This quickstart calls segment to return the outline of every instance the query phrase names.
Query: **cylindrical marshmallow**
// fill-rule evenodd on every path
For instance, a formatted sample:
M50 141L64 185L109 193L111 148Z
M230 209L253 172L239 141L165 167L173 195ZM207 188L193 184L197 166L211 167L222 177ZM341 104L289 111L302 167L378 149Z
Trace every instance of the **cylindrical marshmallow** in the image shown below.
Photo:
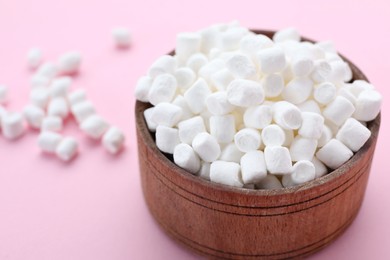
M320 138L318 140L318 145L317 145L319 148L322 147L333 138L333 133L331 129L326 125L324 125L322 130Z
M72 106L71 109L73 115L77 121L79 123L80 123L86 119L88 117L96 113L96 111L93 105L90 101L86 100L87 101L83 101Z
M154 104L152 105L157 105L158 103L165 102L171 102L173 99L176 93L177 87L177 81L175 77L170 74L159 74L154 80L150 89L148 98L150 103Z
M24 109L24 116L27 122L32 128L39 129L41 126L43 119L45 116L45 111L41 108L37 106L33 105L27 105Z
M363 90L359 95L356 102L356 109L353 115L353 117L357 119L358 120L365 121L369 121L374 120L379 113L380 111L382 101L382 97L380 93L374 90Z
M206 105L211 114L216 115L224 115L229 113L233 111L235 107L230 103L229 103L227 94L223 91L217 91L219 92L215 92L207 97L206 100Z
M313 157L312 162L315 168L315 178L318 178L323 176L328 173L328 169L327 168L321 161L316 158L318 157Z
M280 126L285 129L297 129L301 126L302 122L302 118L300 110L297 107L290 103L286 101L278 101L280 102L276 102L273 106L273 118L276 123Z
M280 74L268 74L263 77L261 81L265 94L266 98L271 98L279 96L282 92L284 88L284 80L282 75Z
M177 61L173 56L169 55L164 55L160 57L151 65L151 66L149 70L149 75L152 79L153 78L157 77L158 75L165 74L165 73L172 74L175 72L177 65Z
M207 56L202 53L196 53L192 55L191 55L187 61L186 66L192 70L197 73L199 69L209 62Z
M194 82L196 78L196 75L193 70L185 67L184 67L176 70L174 74L175 78L176 78L178 87L182 94L183 93L194 83Z
M271 106L267 105L259 105L261 106L256 106L247 108L245 111L243 118L244 123L246 127L249 127L258 129L262 129L269 125L271 123L272 119L272 110Z
M286 147L278 146L267 146L264 150L265 161L266 163L267 169L270 174L282 175L286 174L290 174L292 171L292 162L291 157L289 151Z
M256 189L267 189L265 190L279 189L283 188L282 184L276 176L271 174L267 174L260 182L255 185Z
M23 118L22 114L18 113L14 113L10 112L12 113L6 113L6 114L2 116L1 125L2 123L2 132L5 138L12 140L18 138L24 134L25 130L24 118Z
M151 107L145 110L144 111L144 117L147 125L150 132L155 132L156 130L157 124L151 120L151 116L153 113L153 109L154 111L155 107Z
M199 76L208 81L210 81L212 76L219 71L225 69L225 73L223 74L229 73L233 77L229 71L225 68L225 62L224 60L220 58L215 58L217 59L212 60L204 66L198 71L198 76ZM221 75L219 79L221 81L223 81L225 79L222 77L226 75Z
M86 100L86 91L83 89L78 89L74 91L73 91L68 94L68 98L67 98L70 105L71 106L73 106Z
M197 175L201 178L205 179L206 180L210 180L210 168L211 164L210 163L201 161L201 165L199 171L198 170Z
M58 145L55 152L56 152L57 157L66 162L69 161L76 156L78 149L78 145L77 140L71 137L65 137Z
M352 115L355 111L355 107L354 106L350 101L345 98L341 96L337 96L331 103L327 105L323 112L324 117L333 123L338 126L342 125L345 121L347 119L352 116Z
M194 117L194 115L190 109L188 105L186 100L185 99L182 95L178 95L173 101L172 104L177 106L181 108L182 110L181 120L185 120L190 118L193 117Z
M118 153L122 148L124 146L125 138L125 137L122 131L118 128L114 126L111 126L103 136L102 140L102 144L103 146L109 153L114 154Z
M82 59L81 54L77 51L69 51L60 56L58 63L59 72L63 74L73 74L77 72L78 72Z
M189 107L194 114L198 114L203 111L206 105L206 101L207 97L211 94L211 91L207 83L204 79L200 78L185 92L184 97Z
M354 80L353 83L347 84L349 83L344 84L344 86L356 97L354 98L358 98L361 93L365 90L374 90L374 86L366 81L364 80Z
M292 161L296 161L305 160L311 161L313 157L317 147L317 140L313 139L304 138L300 136L296 136L292 143L291 144L290 149L290 153Z
M235 143L229 143L222 149L221 154L219 158L219 160L224 161L240 163L241 158L244 154L244 153L240 151L237 147Z
M266 48L272 47L274 44L272 40L266 36L261 34L248 34L241 39L240 44L240 50L246 54L253 56L258 52Z
M47 105L49 103L50 97L49 91L48 89L44 87L39 87L41 88L36 88L31 90L30 95L30 100L32 104L40 107L44 109Z
M63 122L61 117L55 116L48 116L43 119L41 125L41 131L61 131L63 127Z
M212 162L216 160L220 155L221 154L221 150L216 138L209 134L205 132L196 135L193 140L192 145L192 146L195 151L203 161L208 162Z
M38 48L32 48L28 51L27 56L27 64L28 68L33 69L35 69L39 67L43 60L43 55L42 51Z
M151 120L157 124L158 125L162 125L166 126L171 127L175 125L180 121L182 113L182 108L178 106L166 102L162 102L162 103L157 104L151 115Z
M298 42L300 41L300 37L299 32L294 28L290 27L278 31L274 34L273 38L274 42L278 43L288 41L293 41Z
M302 103L308 99L311 94L313 87L313 82L308 78L295 78L288 83L284 89L282 93L282 96L284 100L294 104L298 104Z
M236 132L235 121L235 120L234 116L229 114L230 115L218 116L211 116L210 119L210 133L216 138L219 143L229 143L234 140L233 139Z
M325 81L330 77L332 70L330 63L325 60L316 60L314 64L314 68L311 74L310 75L313 81L320 83Z
M332 169L335 169L339 167L349 160L353 155L353 152L346 146L342 143L336 139L331 139L329 142L320 149L318 151L315 156L327 166Z
M159 149L163 152L170 154L173 154L175 146L179 144L180 142L178 132L178 130L174 128L164 126L160 125L162 126L157 126L156 131L156 144Z
M226 185L238 187L243 187L243 184L241 178L240 170L240 166L238 163L230 162L218 161L214 161L216 162L211 163L210 170L210 180L213 182Z
M282 146L289 147L290 147L292 142L293 142L294 138L294 131L290 129L286 130L288 129L283 129L285 134L285 141Z
M350 118L346 120L346 121L341 127L338 132L336 136L336 139L340 141L345 145L351 150L356 153L366 142L370 137L371 135L371 131L354 118Z
M315 86L313 94L314 99L319 103L325 105L332 101L336 96L337 92L337 88L336 87L333 83L329 82L324 82L317 85Z
M53 98L49 103L47 112L49 116L60 116L61 118L65 118L67 117L69 113L69 108L66 99L63 97L55 97L57 98Z
M232 27L220 33L220 41L218 41L218 47L225 51L234 50L239 48L240 40L248 33L248 29L247 28L239 27Z
M257 55L258 61L260 65L261 70L264 74L268 74L280 72L286 67L286 58L283 49L279 47L272 47L261 50Z
M226 65L227 69L236 77L239 78L248 79L255 78L257 72L255 64L246 56L241 54L236 54L231 57L231 58L227 60Z
M316 113L321 115L322 113L320 108L316 101L310 99L302 103L297 106L300 110L302 112L311 112Z
M348 76L347 74L349 73L347 66L348 68L348 64L342 60L335 60L331 62L330 63L332 72L329 78L332 82L339 83L344 82L344 79L349 77Z
M302 160L295 163L292 169L292 173L288 175L284 175L282 181L284 187L289 187L305 183L314 179L316 175L315 174L315 167L313 163L309 161L305 160Z
M308 112L303 112L302 115L302 124L297 133L303 137L311 139L319 139L321 136L324 124L324 118L320 115L316 113Z
M112 30L111 34L115 44L118 48L125 48L129 47L132 41L132 37L131 33L127 28L123 27L117 27L113 29Z
M240 161L242 179L244 184L255 184L259 182L266 177L267 173L266 162L265 164L264 153L261 151L251 151L242 156L242 157Z
M200 133L205 132L206 132L206 130L203 118L201 116L198 116L182 121L178 124L178 131L180 140L182 143L191 144L195 136Z
M213 73L210 77L210 81L215 88L220 91L225 91L229 85L234 79L234 78L230 71L226 69L222 69Z
M251 128L244 128L237 132L234 137L234 141L238 149L243 152L249 152L255 150L256 150L260 147L261 143L261 136L259 131L255 129Z
M275 124L271 124L263 129L261 133L261 139L265 146L281 146L284 144L285 140L285 133L283 129L279 126Z
M65 97L72 83L72 79L69 77L62 77L54 79L50 85L49 89L50 95L52 98L59 97Z
M41 150L47 153L55 153L57 147L62 140L64 138L59 134L54 132L46 131L42 131L38 137L38 145Z
M149 92L151 88L153 81L151 77L147 76L140 77L136 84L134 93L137 100L139 100L143 102L149 102Z
M296 55L296 56L292 58L291 65L291 69L293 74L297 77L307 77L312 71L314 67L314 63L313 60L305 55Z
M194 33L191 32L187 33L181 33L177 35L176 40L176 47L175 52L179 59L184 61L188 59L191 55L200 51L202 36L198 33Z
M39 75L40 76L48 79L51 80L58 75L58 66L53 63L49 62L46 62L39 66L39 67L35 75Z
M30 85L32 89L39 88L43 88L47 87L50 83L52 79L42 75L38 74L34 74L31 78L30 81Z
M175 164L193 174L197 173L199 170L201 165L200 160L198 156L190 145L184 143L180 143L182 144L177 145L174 149L173 157Z
M232 104L241 107L248 107L261 104L264 100L265 97L263 88L260 83L255 81L242 79L235 79L228 85L227 91L228 101Z
M107 130L109 128L109 124L101 117L95 114L93 115L92 115L87 118L81 123L80 128L86 135L94 139L100 139Z
M8 88L4 85L0 85L0 104L5 104L7 102L8 98Z

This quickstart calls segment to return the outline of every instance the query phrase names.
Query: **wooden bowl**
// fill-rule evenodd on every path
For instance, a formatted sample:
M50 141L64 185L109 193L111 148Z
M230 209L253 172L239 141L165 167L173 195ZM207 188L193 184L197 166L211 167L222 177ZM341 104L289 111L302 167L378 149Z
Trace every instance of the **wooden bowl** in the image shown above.
M266 259L299 258L314 253L329 244L345 231L357 215L363 200L376 144L380 123L380 115L373 121L367 124L372 133L371 137L363 147L346 163L331 173L302 185L278 190L248 190L212 183L189 173L175 165L169 158L159 151L155 144L154 135L149 132L142 112L151 105L137 101L135 109L139 162L142 186L145 199L151 213L164 230L175 240L197 252L212 258L243 259ZM346 59L352 69L354 79L368 79L359 69ZM254 31L272 37L273 31Z

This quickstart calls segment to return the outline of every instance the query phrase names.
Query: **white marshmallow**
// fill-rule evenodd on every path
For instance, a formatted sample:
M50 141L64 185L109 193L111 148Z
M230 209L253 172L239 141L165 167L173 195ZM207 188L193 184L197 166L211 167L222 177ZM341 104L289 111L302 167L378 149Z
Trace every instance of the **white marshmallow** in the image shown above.
M170 127L174 126L180 121L182 113L182 108L178 106L172 104L170 103L164 102L156 105L151 116L151 120L158 125L164 125Z
M337 52L333 42L328 40L327 41L323 41L317 42L314 44L322 48L324 51L329 52L335 53Z
M323 128L324 126L324 118L320 115L316 113L308 112L303 112L302 115L302 124L297 133L303 137L311 139L318 139L321 137Z
M294 28L290 27L278 31L274 34L273 38L274 42L278 43L286 41L292 41L299 42L301 38L299 32Z
M261 133L262 142L263 142L265 146L281 146L284 144L285 140L285 133L283 129L279 126L274 124L271 124L264 128Z
M255 184L256 189L268 189L266 190L273 189L279 189L283 188L282 184L276 176L271 174L267 174L260 182Z
M30 85L32 89L39 88L44 88L46 87L50 84L51 80L52 79L45 76L38 74L36 74L32 76L30 81Z
M210 180L210 168L211 164L210 163L201 161L201 165L199 171L198 170L197 175L201 178L205 179L206 180Z
M260 51L257 56L259 64L260 64L261 71L265 74L269 74L273 73L282 72L286 66L286 58L283 49L279 47L270 47L272 48L267 48Z
M191 33L181 33L177 35L176 40L176 47L175 52L177 57L181 60L186 61L191 55L200 51L202 37L199 33L195 33L189 32Z
M230 28L227 30L221 33L219 39L218 43L218 47L225 51L234 50L238 49L240 44L241 39L247 34L248 34L248 30L247 28L239 27L233 27L235 28Z
M236 143L229 143L222 149L221 154L219 158L219 160L224 161L240 163L241 157L245 154L239 150L235 144Z
M102 140L102 144L103 146L109 153L114 154L118 153L122 148L124 144L125 140L125 137L122 131L118 128L114 126L111 126L103 136Z
M351 84L345 84L346 87L357 99L361 93L362 92L365 90L374 90L374 86L366 81L364 80L356 80Z
M290 103L286 101L278 101L280 102L276 102L273 106L273 118L276 123L280 126L285 129L297 129L301 126L302 122L302 116L300 111L297 107Z
M78 149L78 144L76 140L74 138L70 137L65 137L58 145L56 149L56 153L57 157L66 162L69 161L76 156Z
M44 118L43 119L41 125L41 131L61 131L63 127L63 122L61 117L55 116L49 116Z
M161 125L156 127L156 144L159 149L163 152L171 154L173 154L175 146L179 144L180 142L179 138L178 131L177 129L164 126Z
M327 168L321 161L316 158L318 157L313 157L312 162L315 168L315 178L318 178L323 176L327 174L328 173L328 169Z
M67 98L70 105L71 106L73 106L86 100L86 91L83 89L78 89L68 94L68 98Z
M221 150L219 145L216 139L211 135L205 132L196 135L193 140L192 145L192 146L195 151L203 161L208 162L212 162L216 160L220 155L221 154Z
M43 60L43 55L42 51L38 48L32 48L28 51L27 56L27 65L30 69L34 70L39 67Z
M45 116L45 111L41 108L37 106L33 105L27 105L24 109L23 114L24 112L24 116L27 122L32 128L39 129L41 126L43 119Z
M212 114L206 109L204 110L198 115L202 117L207 131L210 132L210 119L212 116Z
M204 66L198 71L198 75L208 81L211 81L211 78L213 74L223 69L225 69L225 61L222 59L218 58L213 60L212 60Z
M62 74L73 74L78 72L81 65L82 59L82 58L81 54L77 51L70 51L61 55L58 61L58 65L59 71Z
M292 163L289 151L286 147L278 146L267 146L264 150L264 156L268 172L271 174L275 174L279 175L290 174L292 171Z
M219 33L219 29L215 26L211 26L209 27L204 29L200 31L200 34L202 38L201 41L201 52L208 54L212 48L216 46L217 38Z
M318 142L314 139L310 139L299 136L296 136L292 143L291 142L290 151L292 161L297 162L295 161L306 160L311 161L316 151L317 146Z
M353 118L350 118L346 120L346 121L341 127L338 132L336 136L336 139L340 141L345 145L351 150L356 153L366 142L370 137L371 133L369 129L360 123L360 122Z
M356 110L352 116L358 120L365 121L370 121L375 119L379 113L381 108L382 98L381 94L378 92L374 90L363 90L359 95L356 102Z
M267 173L266 162L265 164L264 153L261 151L251 151L242 156L242 157L240 161L242 178L244 184L254 184L259 182L266 177Z
M151 77L147 76L140 77L136 84L134 93L137 100L144 102L149 102L149 92L151 88L153 81Z
M325 81L330 77L332 70L330 63L325 60L316 60L314 63L314 68L311 74L310 75L313 81L320 83Z
M6 116L8 112L4 107L0 105L0 131L2 127L2 119Z
M151 120L151 116L153 113L153 109L154 111L155 107L151 107L145 110L144 111L144 117L149 130L149 131L154 132L156 131L157 125L154 121Z
M192 118L182 121L178 124L178 131L180 140L182 143L191 144L195 136L198 134L206 131L205 125L202 117L201 116L197 116Z
M86 135L94 139L100 139L103 135L108 129L109 128L109 124L101 117L95 114L93 115L92 115L87 118L81 123L80 128Z
M184 97L189 107L194 114L198 114L204 109L206 105L206 101L207 97L211 94L211 91L207 83L204 79L200 78L185 92Z
M294 164L293 168L292 169L292 173L288 175L284 175L282 181L284 187L289 187L305 183L314 179L316 175L315 174L315 167L312 162L305 160L301 160Z
M346 146L342 143L336 139L331 139L329 142L320 149L318 151L316 154L317 159L321 161L327 166L332 169L335 169L341 166L353 156L353 152Z
M55 153L57 147L62 140L63 138L60 134L48 131L44 131L42 132L41 132L38 138L38 145L40 149L44 152L49 153Z
M240 165L236 163L232 162L216 161L212 163L211 162L210 171L210 180L213 182L226 185L237 187L243 187L243 184L241 178L240 169Z
M355 112L355 108L351 102L345 98L341 96L337 96L331 103L326 106L326 107L323 111L323 116L331 122L338 126L342 125L345 121L347 118L351 117L354 112Z
M293 74L297 77L305 77L309 76L312 71L314 67L314 63L312 59L311 58L304 55L298 55L294 56L291 62L291 69Z
M0 85L0 104L5 104L8 100L8 88L4 85Z
M164 55L160 57L151 65L148 75L153 79L162 74L173 74L175 71L177 67L177 61L174 56L168 55Z
M319 148L322 147L333 138L333 133L331 129L326 125L324 125L322 129L321 135L319 139L318 140L318 145L317 145Z
M49 90L46 88L36 88L30 91L30 100L32 104L42 108L46 108L47 104L49 103L50 97Z
M65 118L67 117L69 113L69 108L66 99L62 97L55 97L57 98L53 98L49 103L47 112L49 116L60 116L61 118Z
M54 63L48 62L46 62L39 66L39 67L36 73L36 75L46 78L50 80L57 76L58 72L58 67ZM43 82L43 79L42 80Z
M228 85L227 92L228 100L231 104L242 107L248 107L261 104L264 100L264 92L263 88L260 83L254 81L242 79L235 79Z
M96 111L93 105L90 101L86 100L79 103L77 103L71 107L71 111L77 122L80 123L86 119L88 117L96 113Z
M187 61L186 66L192 70L197 73L201 67L202 67L208 63L208 59L207 56L202 53L196 53L192 55L191 55Z
M264 89L265 95L267 98L271 98L279 96L282 92L284 88L284 80L282 75L280 74L268 74L263 77L261 81L262 85Z
M236 132L235 121L235 119L233 115L226 115L222 116L211 116L210 119L210 133L216 138L219 143L229 143L234 140L233 139Z
M190 109L188 105L186 100L185 99L182 95L178 95L174 100L172 103L172 104L177 106L181 108L182 110L181 120L185 120L190 118L194 116L194 115Z
M54 79L50 85L50 90L49 88L50 94L50 96L53 98L58 97L62 97L66 96L70 87L72 83L72 79L69 77L62 77Z
M174 98L176 93L177 87L177 81L175 77L170 74L159 74L154 80L149 92L149 102L155 105L162 102L171 102Z
M175 75L177 82L178 87L181 92L184 93L194 82L196 78L196 75L193 70L183 67L185 68L180 68L176 70L174 75Z
M282 96L284 100L290 102L294 104L299 104L303 102L308 99L311 94L313 87L313 83L310 79L306 78L295 78L288 83L284 89L282 93Z
M339 83L344 82L344 78L348 78L347 72L348 74L348 68L347 70L348 64L346 63L342 60L335 60L337 61L333 61L330 63L332 70L331 74L329 78L332 82Z
M283 129L285 134L285 141L282 146L289 147L290 147L292 142L293 142L294 138L294 131L290 129L289 130L285 129Z
M334 137L336 135L340 127L340 126L337 125L330 121L326 119L325 120L325 124L331 131Z
M200 160L199 158L191 146L187 144L181 143L176 146L174 150L173 157L175 164L193 174L197 173L199 170L201 166Z
M348 86L345 86L346 85L348 84L344 84L344 86L346 87L342 87L338 89L338 91L337 95L342 96L347 99L354 105L356 104L356 101L357 99L354 95L349 89ZM350 85L349 83L348 85Z
M119 27L112 29L112 32L111 32L115 45L120 48L125 48L130 46L132 42L132 36L130 32L127 28L123 27Z
M234 79L234 78L231 72L227 69L221 69L221 70L214 72L210 77L211 84L218 90L221 91L226 90L229 85Z
M255 129L249 128L244 128L237 132L234 137L234 141L238 149L243 152L247 152L251 151L256 150L260 147L261 143L261 136L259 131Z
M235 107L230 103L228 101L227 93L223 91L221 91L213 93L206 98L206 102L207 108L210 112L211 114L216 115L224 115L229 113L233 111Z
M316 86L315 86L313 94L315 100L319 103L325 105L332 101L336 96L337 92L337 89L333 83L329 82L324 82L320 84Z
M22 114L18 113L14 113L10 112L3 115L2 118L1 122L2 126L2 132L5 138L9 139L11 140L16 139L23 135L25 131L25 127L24 120Z
M236 54L227 60L226 65L227 69L236 77L239 78L248 79L255 78L257 70L255 65L247 56L240 54Z
M249 55L254 56L255 54L263 49L271 47L275 44L273 42L271 39L264 35L258 34L259 35L253 34L249 34L247 35L241 39L240 44L240 50L245 53Z
M259 105L261 106L256 106L247 108L245 111L243 118L244 123L246 127L249 127L258 129L262 129L269 125L271 123L272 119L272 110L271 106L267 105Z
M296 106L300 109L301 112L309 112L316 113L321 115L322 113L320 108L316 101L310 99Z

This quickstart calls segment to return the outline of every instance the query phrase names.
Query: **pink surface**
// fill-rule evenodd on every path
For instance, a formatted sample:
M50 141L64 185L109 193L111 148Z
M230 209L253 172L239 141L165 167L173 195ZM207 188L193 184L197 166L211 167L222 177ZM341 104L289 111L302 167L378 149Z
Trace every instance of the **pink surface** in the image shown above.
M312 259L389 259L390 229L390 198L389 193L390 179L388 163L390 142L388 135L390 128L390 94L388 78L390 67L390 6L387 0L331 1L238 1L220 1L200 0L187 3L177 0L154 1L148 0L136 1L116 0L104 1L82 0L53 1L49 0L0 0L0 81L10 86L10 109L19 110L27 102L29 73L25 66L25 54L31 46L40 46L48 59L53 59L63 52L72 49L78 49L83 53L84 61L81 73L76 79L75 88L84 87L101 115L125 130L127 137L126 150L116 158L107 154L99 144L89 141L79 133L74 123L68 124L64 133L76 136L80 140L81 148L80 156L70 164L65 164L50 156L41 155L36 145L37 133L32 131L16 142L8 142L0 134L0 259L95 259L198 259L166 237L150 216L143 199L139 176L133 111L134 103L133 91L136 80L147 71L148 67L154 59L172 49L177 32L199 29L215 22L226 22L237 18L247 27L274 29L295 26L305 35L318 40L333 39L339 50L359 66L384 96L381 131L365 201L358 217L347 232L333 244L312 257ZM126 51L116 50L111 42L110 29L117 25L124 25L131 29L134 35L134 46Z

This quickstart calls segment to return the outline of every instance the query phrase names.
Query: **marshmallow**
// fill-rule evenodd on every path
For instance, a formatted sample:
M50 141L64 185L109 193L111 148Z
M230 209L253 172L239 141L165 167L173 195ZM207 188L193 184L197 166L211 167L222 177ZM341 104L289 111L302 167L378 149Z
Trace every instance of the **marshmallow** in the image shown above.
M304 41L300 43L301 47L300 51L309 57L313 60L317 60L324 59L326 58L325 51L320 47L312 43L307 41Z
M175 72L177 65L177 61L174 56L168 55L164 55L160 57L151 65L148 75L153 79L162 74L172 74Z
M61 117L55 116L49 116L44 118L43 119L41 125L41 131L61 131L63 127L63 122Z
M59 72L63 74L73 74L78 72L81 64L82 59L81 54L77 51L69 51L60 56L58 63Z
M119 128L112 126L111 126L103 136L102 140L102 144L103 146L109 153L114 154L118 153L122 148L124 144L125 140L125 137L123 133Z
M303 102L308 99L312 91L313 87L313 83L310 79L306 78L295 78L288 83L284 89L282 93L282 96L284 100L290 102L294 104L299 104Z
M333 42L328 40L329 41L324 41L316 42L315 44L324 50L324 51L329 52L335 53L337 52Z
M242 107L248 107L261 104L264 100L264 91L260 83L254 81L242 79L235 79L228 85L227 92L228 100L231 104Z
M304 55L297 55L292 59L291 64L291 69L293 74L297 77L305 77L309 76L312 71L314 67L314 63L312 59L311 58Z
M271 174L275 174L279 175L290 174L292 171L292 163L289 151L286 147L278 146L267 146L264 150L264 156L268 172Z
M192 118L182 121L178 124L178 131L180 140L182 143L191 144L195 136L198 134L206 131L205 125L202 117L201 116L197 116Z
M198 33L181 33L177 35L176 40L176 47L175 51L176 55L179 59L184 61L188 59L191 55L200 51L202 36Z
M236 163L232 162L216 161L212 163L211 162L210 171L210 180L213 182L226 185L237 187L243 187L243 184L241 178L240 169L240 165Z
M320 83L325 81L330 77L332 70L330 63L325 60L318 60L314 62L314 67L312 72L310 75L313 81Z
M219 91L226 90L229 85L234 79L234 78L231 72L227 69L222 69L220 70L215 72L210 76L210 80L213 86Z
M32 89L38 88L42 88L46 87L50 84L51 80L51 78L38 74L36 74L32 76L30 81L30 85Z
M66 99L62 97L56 97L51 100L48 106L48 108L47 112L49 116L60 116L61 118L65 118L67 117L69 113L69 108Z
M254 56L255 54L263 49L271 47L275 44L273 42L271 39L264 35L259 34L259 35L252 34L248 34L241 39L240 44L240 50L244 53L249 55Z
M174 149L173 158L174 162L180 167L188 171L193 174L197 173L199 170L201 166L200 160L199 158L191 146L187 144L182 143L177 145Z
M309 112L316 113L321 115L322 113L320 108L316 101L312 100L308 100L298 105L297 106L301 112Z
M292 41L299 42L301 38L300 37L299 33L295 28L289 27L291 28L286 28L278 31L273 35L273 39L275 43L278 43L286 41Z
M301 160L294 164L293 168L292 169L292 173L288 175L284 175L282 179L283 186L285 187L289 187L305 183L314 179L316 175L315 172L315 167L313 163L309 161L305 160Z
M92 115L87 118L81 123L80 128L86 135L94 139L100 139L107 130L109 128L109 124L102 118L95 114L93 115Z
M90 101L86 100L79 103L77 103L71 107L71 111L77 122L80 123L86 119L88 117L96 113L96 111L93 105Z
M284 144L285 140L285 133L283 129L279 126L274 124L271 124L264 128L261 133L261 139L265 146L281 146Z
M8 113L6 109L0 105L0 131L2 127L2 120L7 114Z
M320 138L318 140L318 145L317 145L319 148L322 147L333 138L333 133L331 129L326 125L323 125L323 126Z
M261 71L265 74L269 74L273 73L282 72L285 67L286 67L286 58L283 49L279 47L271 47L260 51L257 56L259 64L260 64Z
M327 168L321 161L316 158L318 157L313 157L312 162L315 168L315 178L318 178L323 176L327 174L328 173L328 169Z
M0 104L3 104L7 102L8 96L7 98L8 94L8 90L6 86L2 85L0 85Z
M70 137L65 137L58 145L55 152L57 156L57 157L66 162L71 160L74 156L76 156L78 148L78 144L76 140L74 138Z
M39 129L41 126L42 121L45 116L45 111L41 108L37 106L33 105L27 105L24 109L24 116L27 122L32 128Z
M318 159L331 169L335 169L339 167L349 160L353 155L353 152L346 146L342 143L336 139L331 139L329 142L320 149L318 151L316 154L317 159Z
M336 139L340 141L345 145L351 150L356 153L366 142L370 137L371 133L369 129L360 123L360 122L353 118L348 118L345 122L341 127L338 132L336 136Z
M216 160L220 155L221 154L221 150L216 138L209 134L205 132L196 135L193 140L192 145L192 146L195 151L203 161L208 162L212 162Z
M179 144L180 142L179 138L178 131L177 129L164 126L161 125L156 127L156 144L159 149L163 152L170 154L173 154L175 146Z
M170 74L159 74L154 80L149 92L149 102L155 105L162 102L171 102L173 99L176 93L177 87L177 81L175 77Z
M256 189L265 189L270 190L275 189L279 189L283 188L282 184L276 176L271 174L268 174L258 183L255 184Z
M73 106L86 100L86 94L85 90L81 89L76 89L78 90L72 91L72 92L68 94L68 98L67 98L70 105L71 106Z
M239 150L235 144L236 143L229 143L222 149L221 154L219 158L219 160L224 161L239 163L240 163L241 157L245 154Z
M266 177L267 173L266 162L265 164L264 153L261 151L251 151L242 156L242 157L240 161L242 178L244 184L254 184L259 182Z
M235 119L233 115L226 115L222 116L211 116L210 119L210 133L217 139L218 143L229 143L234 140L233 139L236 132L235 121Z
M292 161L297 162L295 161L306 160L311 161L313 157L317 147L317 141L318 140L305 138L297 135L291 144L290 149L290 153Z
M49 153L55 153L57 147L62 140L63 138L60 134L48 131L42 131L38 137L38 145L40 149L44 152Z
M345 87L342 87L338 89L338 91L337 95L340 96L344 97L345 98L350 101L354 106L356 103L357 98L352 94L347 85L350 85L348 84L344 84Z
M151 88L153 81L151 77L147 76L143 76L137 81L135 89L135 95L136 99L141 101L144 102L149 102L149 92Z
M194 115L188 106L188 105L185 99L182 95L178 95L174 100L172 103L172 104L177 106L181 108L182 110L181 120L185 120L190 118L194 116Z
M198 114L205 108L206 104L206 99L211 93L211 91L207 83L204 79L200 78L185 92L184 97L189 107L194 114Z
M344 79L348 78L348 74L347 76L348 71L347 67L349 67L349 65L347 63L340 59L341 60L337 60L330 62L332 72L329 78L332 82L339 83L344 82Z
M303 137L311 139L319 139L321 136L324 124L324 118L320 114L309 112L303 112L302 115L302 124L297 133Z
M211 26L209 27L204 29L200 31L201 38L201 47L200 49L202 53L208 54L213 47L216 46L217 37L219 33L219 29L215 26Z
M216 115L224 115L229 113L233 111L235 107L230 103L228 102L228 98L226 92L222 91L217 92L213 93L206 98L206 105L211 114Z
M34 70L39 67L43 60L43 55L41 50L37 48L32 48L28 51L27 56L27 62L28 68Z
M1 125L2 123L2 131L5 138L12 140L12 139L16 139L23 135L25 131L25 126L22 114L18 113L7 113L2 116Z
M290 103L286 101L278 101L280 102L276 102L273 106L273 118L276 123L280 126L285 129L297 129L301 126L302 122L302 116L300 111L297 107Z
M359 95L356 102L356 110L352 116L358 120L365 121L370 121L375 119L379 113L380 111L382 101L382 97L380 93L374 90L363 90Z
M256 67L252 61L246 56L241 54L236 54L231 57L231 58L227 60L226 65L227 69L237 78L249 79L254 78L255 78L257 71L256 72Z
M364 80L356 80L351 84L345 84L346 88L356 97L354 98L358 98L361 93L365 90L374 90L374 89L373 85Z
M202 67L208 63L208 59L207 56L202 53L196 53L192 55L191 55L187 61L186 66L191 69L195 72L197 73L201 67Z
M202 117L207 131L210 132L210 119L212 116L212 114L206 109L204 110L198 115Z
M50 97L49 90L46 88L36 88L30 91L30 100L33 105L43 108L43 109L46 108L47 104L49 103Z
M337 92L337 90L334 84L330 82L324 82L320 84L316 86L315 86L313 94L314 99L319 103L325 105L332 101L336 96Z
M154 109L150 119L155 123L158 125L162 125L170 127L174 126L180 121L182 113L182 108L178 106L174 105L170 103L163 102L156 105Z
M326 107L323 111L323 116L331 122L338 126L342 125L345 121L347 118L351 117L354 112L355 112L355 108L351 102L345 98L341 96L337 96L331 103L326 106Z
M50 94L50 96L53 98L58 97L62 97L66 96L69 89L72 83L72 79L69 77L62 77L54 79L50 85L50 90L49 88Z
M50 62L46 62L39 66L39 67L36 73L36 75L38 75L42 77L44 77L50 80L57 76L58 72L58 66Z
M248 127L259 129L263 129L264 128L270 124L272 120L272 110L271 106L265 105L259 105L261 106L256 106L247 108L245 111L243 118L245 126Z
M284 88L284 80L282 75L280 74L268 74L263 77L261 82L264 89L265 95L267 98L271 98L279 96L282 92Z
M256 150L260 147L261 143L261 136L259 131L255 129L249 128L244 128L237 132L234 137L234 141L238 149L243 152L249 152L255 150Z
M151 120L151 116L153 113L153 109L154 111L155 107L151 107L145 110L144 111L144 117L149 130L149 131L154 132L156 131L157 125L154 121Z
M132 41L132 36L130 32L127 28L123 27L119 27L112 29L112 32L111 32L115 45L119 48L125 48L129 47Z
M205 179L206 180L210 180L210 168L211 164L210 163L201 161L201 165L199 171L198 170L197 175L201 178Z
M174 76L176 77L177 83L179 90L183 93L193 84L196 78L196 75L193 70L192 70L188 68L180 68L175 71Z
M282 146L289 147L290 147L292 142L293 142L294 138L294 131L290 129L289 130L285 129L283 129L284 131L285 136L285 140Z
M233 27L235 28L230 28L227 30L221 33L219 38L218 45L222 50L227 51L231 50L235 50L239 48L241 39L246 35L248 34L248 30L247 28L239 27Z

